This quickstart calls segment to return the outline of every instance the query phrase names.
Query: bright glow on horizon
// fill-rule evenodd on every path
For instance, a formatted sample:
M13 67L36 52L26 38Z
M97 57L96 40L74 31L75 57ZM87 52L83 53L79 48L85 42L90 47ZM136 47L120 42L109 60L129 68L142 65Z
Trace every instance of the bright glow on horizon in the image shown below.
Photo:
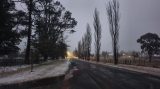
M67 57L65 58L70 59L76 58L74 54L72 53L74 52L67 51Z

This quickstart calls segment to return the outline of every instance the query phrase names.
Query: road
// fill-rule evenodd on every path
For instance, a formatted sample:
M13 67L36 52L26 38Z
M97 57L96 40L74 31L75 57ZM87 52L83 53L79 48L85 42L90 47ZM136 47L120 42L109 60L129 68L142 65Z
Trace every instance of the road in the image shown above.
M74 77L70 79L70 89L160 89L160 78L155 76L145 74L131 71L122 69L114 68L107 66L100 65L98 64L94 64L82 61L76 60L76 67L80 70L75 73L74 72Z

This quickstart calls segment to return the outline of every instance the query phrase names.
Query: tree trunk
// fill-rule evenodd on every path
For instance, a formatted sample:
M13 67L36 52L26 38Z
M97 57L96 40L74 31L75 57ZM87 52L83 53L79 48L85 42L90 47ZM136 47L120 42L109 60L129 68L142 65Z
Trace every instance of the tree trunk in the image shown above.
M96 58L97 56L96 60L97 58L97 62L99 62L99 53L97 53Z
M114 39L114 45L113 43L114 47L113 45L114 49L113 47L114 51L114 64L117 65L118 63L118 54L117 49L117 45Z
M90 61L90 51L88 54L88 61Z
M44 61L47 61L48 57L47 55L44 55Z
M29 22L28 27L29 25L28 30L28 32L27 37L28 37L27 41L27 45L25 57L25 64L29 64L30 62L30 52L31 38L31 34L32 20L31 16L32 14L32 0L30 0L29 9Z
M152 56L152 55L149 55L149 61L151 64Z

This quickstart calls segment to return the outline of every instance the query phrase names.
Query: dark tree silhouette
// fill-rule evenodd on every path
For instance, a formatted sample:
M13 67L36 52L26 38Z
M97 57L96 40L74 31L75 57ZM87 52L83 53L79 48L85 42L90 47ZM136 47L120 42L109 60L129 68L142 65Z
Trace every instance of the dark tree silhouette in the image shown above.
M106 7L108 18L109 25L111 37L112 37L112 44L113 50L114 60L114 64L118 64L118 48L119 44L118 46L119 38L119 27L120 29L119 22L120 19L119 14L119 4L118 0L113 0L109 1L108 5Z
M56 1L55 3L53 0L40 0L40 1L35 3L35 7L38 7L34 9L35 16L34 14L35 20L35 32L34 36L33 45L39 52L44 58L44 62L45 61L49 58L47 57L52 57L53 59L58 57L62 53L63 55L66 51L67 45L65 44L65 40L63 36L66 31L68 31L71 33L75 32L74 31L73 28L76 26L77 22L73 17L72 19L72 13L66 10L65 9L60 2ZM63 46L60 48L59 44L60 45ZM62 48L63 48L65 49L62 50ZM36 14L37 13L39 14ZM57 54L58 53L60 54Z
M1 0L0 3L0 55L7 55L13 53L18 52L19 48L16 46L20 43L21 39L20 41L21 33L20 35L21 31L21 30L18 29L18 25L23 24L21 20L22 20L23 16L24 15L26 14L22 11L16 10L15 7L15 3L11 0Z
M82 58L82 44L80 40L78 43L78 48L77 49L78 53L78 57L81 58Z
M87 55L86 54L87 52L86 41L85 37L82 37L82 42L81 40L82 44L82 47L81 54L84 60L85 60Z
M95 9L94 16L94 24L93 22L95 33L94 31L94 35L95 39L94 37L95 41L95 53L97 62L99 62L100 55L101 43L101 32L102 28L101 30L101 25L99 17L99 13L98 13L97 9Z
M26 1L27 6L28 10L29 17L28 20L28 25L27 38L27 44L25 58L25 63L28 64L31 62L32 62L30 58L30 53L31 39L32 25L32 16L33 4L33 0L28 0L30 1Z
M139 53L135 51L134 50L131 54L131 56L132 54L134 61L136 57L139 57Z
M87 24L87 30L85 36L86 43L87 53L87 60L90 60L90 54L91 50L92 36L91 29L89 24Z
M78 56L78 49L75 49L73 52L73 53L77 58Z
M151 62L152 58L152 57L154 54L158 54L158 52L160 48L160 39L158 35L153 33L147 33L143 35L136 41L141 44L142 53L143 52L147 52L147 53L149 57L149 62Z
M102 51L102 55L104 58L104 59L108 58L109 54L107 51Z
M92 38L91 29L88 23L87 25L86 32L82 38L82 39L78 44L78 50L79 58L81 55L82 58L86 60L90 60L90 56L91 46Z

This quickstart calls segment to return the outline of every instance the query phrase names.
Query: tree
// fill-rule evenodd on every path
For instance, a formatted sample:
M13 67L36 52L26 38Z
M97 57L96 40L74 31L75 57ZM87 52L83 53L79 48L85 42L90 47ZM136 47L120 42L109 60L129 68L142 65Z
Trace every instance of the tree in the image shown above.
M6 55L20 51L19 50L19 49L17 45L19 44L21 40L20 41L21 33L20 35L21 31L22 30L18 30L18 25L23 23L20 20L24 17L22 17L25 13L22 11L16 10L15 7L15 3L11 0L1 0L0 3L0 55Z
M86 31L83 37L82 36L82 40L78 42L77 54L79 58L84 58L82 59L90 60L90 56L91 46L92 38L91 29L89 25L90 24L87 24Z
M79 42L78 47L79 51L81 51L80 54L84 59L89 60L90 60L90 56L91 46L92 39L91 35L92 37L91 33L91 29L88 23L87 25L86 32L82 38L81 43L82 41L81 45ZM80 46L81 46L81 47L80 48Z
M28 25L27 36L27 44L25 58L25 63L28 64L32 62L30 58L30 54L31 40L32 26L32 16L33 4L33 0L28 0L30 1L21 0L24 1L26 3L28 10L28 23L25 25Z
M80 40L78 43L78 48L77 49L78 53L78 57L81 58L82 58L82 44Z
M114 56L114 64L118 64L118 48L119 44L118 46L119 38L119 27L120 29L119 22L120 19L119 14L119 4L118 0L111 0L113 1L109 1L108 5L106 7L108 18L110 32L112 39L113 54Z
M84 60L86 59L87 54L86 41L85 37L82 37L82 42L81 40L82 43L81 48L82 46L81 54Z
M58 57L65 58L68 55L66 54L67 53L67 47L70 47L66 44L64 40L60 40L55 43L56 44L56 47L57 49L55 50L53 49L49 54L50 57L52 57L52 58L58 58ZM58 55L52 56L53 55L53 53ZM52 45L52 46L54 46ZM52 52L54 52L52 53ZM63 39L63 38L62 38Z
M105 60L107 56L108 59L109 53L106 51L102 51L102 55L104 58Z
M76 26L77 22L72 16L72 13L66 10L65 9L60 2L56 1L55 3L53 0L40 0L34 4L36 8L34 8L35 20L35 31L33 43L34 46L44 58L44 62L45 61L49 58L47 57L52 57L53 59L58 57L61 50L62 54L66 53L67 45L65 44L65 40L63 36L66 31L73 32L74 32L73 28ZM59 54L57 54L58 52ZM36 14L37 13L39 14Z
M78 55L78 50L76 48L73 52L74 56L78 57L79 53Z
M87 60L90 60L90 54L91 50L92 36L91 29L89 24L87 24L87 30L85 36L86 43L87 53Z
M99 17L99 13L98 13L97 9L95 9L94 16L94 24L93 22L95 33L94 31L94 35L95 39L94 37L95 41L95 49L96 59L98 63L99 61L100 54L101 42L101 32L102 28L101 30L101 25Z
M141 44L142 53L143 52L147 52L147 53L149 57L149 62L151 62L152 58L152 57L154 54L158 54L158 52L160 48L160 39L158 35L154 33L147 33L143 35L136 41Z
M135 61L136 56L137 57L139 57L139 53L135 51L134 50L131 54L133 57Z

